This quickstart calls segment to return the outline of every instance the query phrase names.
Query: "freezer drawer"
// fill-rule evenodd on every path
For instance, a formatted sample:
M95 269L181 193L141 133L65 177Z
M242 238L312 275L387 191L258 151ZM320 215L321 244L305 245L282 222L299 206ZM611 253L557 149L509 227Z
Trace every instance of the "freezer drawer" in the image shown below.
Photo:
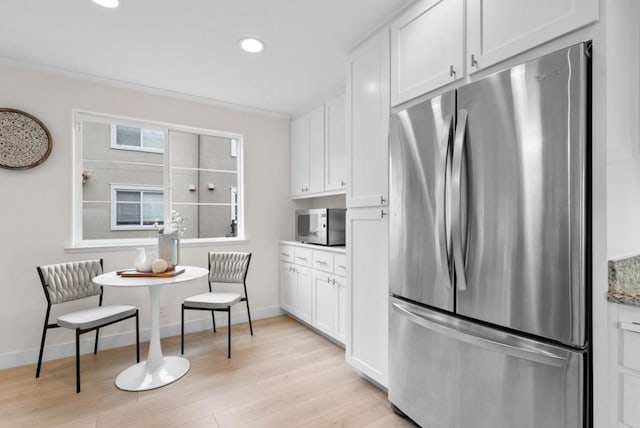
M585 403L584 396L586 353L548 345L432 311L391 297L390 304L389 400L422 427L461 428L526 428L583 427Z

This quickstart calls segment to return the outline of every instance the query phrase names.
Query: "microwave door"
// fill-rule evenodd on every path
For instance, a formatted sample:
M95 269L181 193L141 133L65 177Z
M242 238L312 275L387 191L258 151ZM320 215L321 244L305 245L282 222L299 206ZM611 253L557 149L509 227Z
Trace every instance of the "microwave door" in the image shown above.
M301 238L305 238L310 236L310 220L311 216L308 214L298 214L297 217L297 235Z

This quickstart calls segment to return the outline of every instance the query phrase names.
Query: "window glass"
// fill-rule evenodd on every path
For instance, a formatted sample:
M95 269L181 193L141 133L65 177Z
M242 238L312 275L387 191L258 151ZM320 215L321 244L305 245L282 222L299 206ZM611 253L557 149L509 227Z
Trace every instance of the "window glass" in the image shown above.
M178 211L189 223L185 236L202 238L233 237L237 236L239 217L238 213L239 185L238 138L206 135L186 132L170 131L171 155L172 208Z
M182 239L231 238L241 236L243 229L242 212L242 136L235 134L179 130L157 124L137 123L131 120L119 121L110 117L102 117L91 114L77 113L78 132L76 136L80 157L77 161L81 171L79 192L74 242L133 238L148 239L155 238L155 228L167 223L166 219L174 209L183 218L186 229Z
M141 193L133 191L116 191L116 218L115 222L117 226L124 225L137 225L141 224L141 208L140 203Z
M164 147L164 135L161 131L148 130L144 129L146 130L142 130L142 143L144 147L162 150Z
M141 129L132 127L120 126L116 126L116 141L118 145L137 147L141 147Z
M154 223L161 224L164 215L163 210L163 199L164 197L163 192L142 192L143 205L142 206L142 223L145 225L154 225Z

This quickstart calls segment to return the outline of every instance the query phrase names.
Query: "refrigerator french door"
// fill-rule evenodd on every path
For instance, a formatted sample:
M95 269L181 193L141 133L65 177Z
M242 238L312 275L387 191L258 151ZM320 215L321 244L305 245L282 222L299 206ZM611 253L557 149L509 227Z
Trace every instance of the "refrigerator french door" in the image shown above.
M490 76L406 108L392 115L390 133L390 304L389 401L421 425L439 427L582 427L587 421L588 361L587 262L588 258L587 83L588 60L582 43Z

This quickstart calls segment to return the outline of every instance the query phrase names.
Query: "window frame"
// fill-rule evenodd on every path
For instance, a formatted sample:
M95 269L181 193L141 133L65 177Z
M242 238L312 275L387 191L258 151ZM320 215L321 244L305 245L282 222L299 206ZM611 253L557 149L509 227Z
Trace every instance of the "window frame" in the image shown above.
M143 208L144 206L144 202L141 195L146 192L151 193L161 193L163 197L163 212L164 210L164 195L165 189L160 186L129 184L110 183L110 231L128 231L151 230L156 230L156 226L143 224L144 216ZM140 217L140 224L132 225L117 225L117 191L139 192L141 196L140 204L141 208ZM162 220L164 225L164 217Z
M172 201L170 140L169 131L176 131L223 138L233 139L237 140L237 160L238 222L235 237L195 238L181 238L181 245L189 246L194 245L225 244L246 242L244 203L244 138L242 134L187 126L165 122L160 122L89 111L73 109L73 141L72 148L73 168L71 168L72 180L72 230L71 243L65 247L69 251L88 249L111 248L126 248L144 245L155 245L156 237L142 238L121 238L83 239L83 198L82 175L83 168L82 137L82 122L87 121L136 127L141 127L145 129L163 130L165 134L165 147L162 153L164 158L163 167L163 184L161 188L164 192L164 222L168 223L171 217Z

